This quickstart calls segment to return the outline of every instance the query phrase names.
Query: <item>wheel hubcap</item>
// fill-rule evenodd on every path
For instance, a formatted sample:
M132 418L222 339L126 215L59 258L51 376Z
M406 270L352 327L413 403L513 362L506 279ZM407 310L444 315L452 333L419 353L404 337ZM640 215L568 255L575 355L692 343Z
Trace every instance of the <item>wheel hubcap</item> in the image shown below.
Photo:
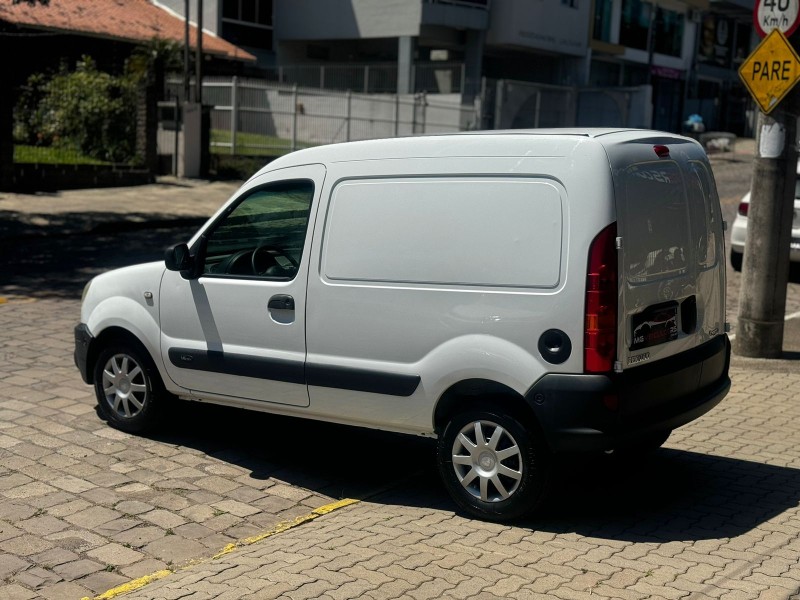
M497 462L495 454L491 452L483 452L478 461L479 466L486 472L490 472L494 469Z
M457 477L463 487L474 497L486 502L496 502L509 499L516 491L522 479L523 469L522 455L517 443L511 435L497 423L482 420L467 424L457 435L452 448L453 466Z
M131 418L140 413L149 398L149 391L143 370L133 358L126 354L116 354L110 358L104 366L102 379L103 393L108 406L119 416L123 418Z

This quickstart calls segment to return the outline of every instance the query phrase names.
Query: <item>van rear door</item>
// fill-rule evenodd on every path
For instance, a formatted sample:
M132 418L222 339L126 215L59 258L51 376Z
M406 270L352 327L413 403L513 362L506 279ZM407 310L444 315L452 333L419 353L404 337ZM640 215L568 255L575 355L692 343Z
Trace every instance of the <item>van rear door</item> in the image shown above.
M719 203L708 161L699 145L684 138L659 138L628 143L618 157L611 148L610 154L614 167L620 252L619 272L620 298L618 329L618 369L625 370L652 363L697 347L724 332L725 304L725 280L723 234Z

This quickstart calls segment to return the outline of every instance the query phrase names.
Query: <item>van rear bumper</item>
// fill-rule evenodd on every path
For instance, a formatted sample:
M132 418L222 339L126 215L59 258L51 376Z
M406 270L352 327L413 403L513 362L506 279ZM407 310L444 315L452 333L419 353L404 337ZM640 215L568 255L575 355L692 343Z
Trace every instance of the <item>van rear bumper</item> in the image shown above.
M549 374L541 378L526 394L526 399L538 417L549 446L556 452L607 450L633 444L651 435L677 428L699 417L717 405L729 391L731 384L728 374L731 348L727 335L723 334L696 348L666 359L613 375Z

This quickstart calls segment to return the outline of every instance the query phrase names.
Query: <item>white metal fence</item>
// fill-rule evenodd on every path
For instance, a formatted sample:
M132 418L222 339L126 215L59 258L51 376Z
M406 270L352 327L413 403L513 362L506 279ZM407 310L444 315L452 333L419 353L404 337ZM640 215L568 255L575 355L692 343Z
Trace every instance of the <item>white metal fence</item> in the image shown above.
M212 152L249 155L273 155L285 153L299 148L328 143L428 133L444 133L478 128L480 122L475 107L461 107L461 94L368 94L315 89L251 79L229 78L205 78L203 86L203 101L210 106ZM183 85L178 81L169 81L168 85L174 93ZM165 139L164 148L170 143Z
M592 127L596 126L611 127L651 127L651 86L616 88L581 88L570 86L560 86L508 80L496 80L484 84L483 103L491 112L487 115L493 129L541 128L548 127Z
M481 93L472 106L463 106L461 94L367 94L359 92L311 88L256 79L209 77L204 80L203 101L210 107L211 151L218 154L275 156L305 147L329 143L430 133L444 133L478 129L506 129L587 126L648 127L650 123L650 87L587 89L504 80L484 80ZM174 124L162 118L159 128L159 153L173 155L175 145ZM183 86L181 80L170 80L168 84L168 96L179 97ZM178 113L170 108L174 103L164 102L163 110Z

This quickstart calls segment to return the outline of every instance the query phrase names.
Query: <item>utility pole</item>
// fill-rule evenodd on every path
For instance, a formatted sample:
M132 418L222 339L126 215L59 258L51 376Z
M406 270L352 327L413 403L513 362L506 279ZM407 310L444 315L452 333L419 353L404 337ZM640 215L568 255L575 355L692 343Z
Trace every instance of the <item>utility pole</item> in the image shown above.
M754 15L756 30L764 39L738 69L741 80L761 108L758 116L756 146L742 275L739 309L734 349L739 355L760 358L779 358L782 354L790 246L798 155L798 116L800 112L800 89L795 87L800 79L800 57L785 35L791 36L797 26L800 0L781 2L757 0Z
M197 9L198 13L197 18L197 32L196 55L196 71L195 102L202 105L202 88L203 66L203 58L202 54L203 50L203 45L202 40L203 36L202 32L203 28L203 0L197 0Z
M736 353L742 356L765 358L779 358L782 354L786 297L789 268L789 255L798 153L797 148L798 90L794 90L770 115L759 112L757 126L756 154L754 164L743 267L735 345Z
M183 102L190 102L190 24L190 0L184 0L184 12L185 16L184 23L184 50L183 54L184 96Z

